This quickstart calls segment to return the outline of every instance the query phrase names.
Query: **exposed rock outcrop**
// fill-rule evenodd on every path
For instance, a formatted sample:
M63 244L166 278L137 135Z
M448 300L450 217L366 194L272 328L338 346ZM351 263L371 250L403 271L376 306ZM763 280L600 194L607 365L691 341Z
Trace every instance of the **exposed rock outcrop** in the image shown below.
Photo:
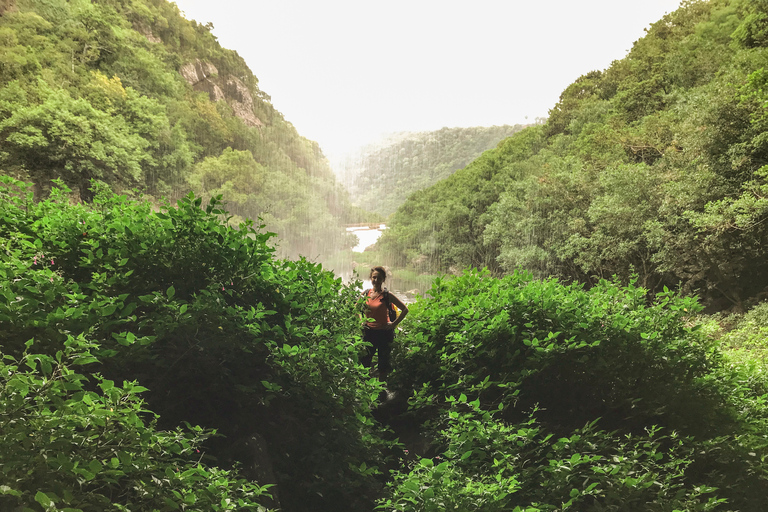
M147 40L153 43L160 43L163 41L154 34L150 28L142 24L134 24L134 29L141 34L147 38Z
M196 59L196 60L183 65L182 65L179 71L186 81L193 87L204 81L208 80L212 77L218 76L218 70L213 64Z
M233 108L235 115L242 119L247 125L252 127L257 126L263 126L263 123L254 115L253 110L254 104L252 96L248 88L238 78L229 76L227 79L225 87L225 97L229 105Z
M248 87L238 78L231 76L225 78L219 77L217 68L213 64L197 59L182 66L179 71L185 80L197 91L206 92L212 101L225 100L233 110L235 115L241 119L247 125L251 127L260 127L264 124L254 113L254 100Z
M16 1L14 0L0 0L0 16L2 16L7 12L11 11L15 7Z
M206 79L199 82L193 86L195 90L208 93L210 100L214 102L226 99L225 95L221 88L211 80Z

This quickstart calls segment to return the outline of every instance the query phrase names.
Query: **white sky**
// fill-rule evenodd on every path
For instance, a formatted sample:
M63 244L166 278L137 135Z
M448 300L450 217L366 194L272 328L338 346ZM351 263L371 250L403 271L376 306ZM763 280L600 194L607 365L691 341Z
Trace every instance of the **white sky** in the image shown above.
M224 47L238 51L259 80L261 89L272 97L272 104L307 138L318 141L325 154L333 160L390 132L433 130L448 127L485 126L533 122L535 117L546 117L563 90L579 76L595 69L605 70L612 61L624 57L635 41L643 36L645 28L679 6L678 0L391 0L175 0L187 18L214 25L213 32Z

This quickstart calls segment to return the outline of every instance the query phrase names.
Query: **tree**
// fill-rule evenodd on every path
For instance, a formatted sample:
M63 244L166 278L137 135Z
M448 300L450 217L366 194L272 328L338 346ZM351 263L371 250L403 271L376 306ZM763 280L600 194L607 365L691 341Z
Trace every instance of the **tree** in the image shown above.
M231 205L230 207L233 213L242 214L245 205L251 197L259 193L264 183L266 170L263 166L256 162L250 152L244 151L237 151L227 148L217 157L208 157L196 164L192 173L189 178L189 182L198 193L215 196L223 194Z
M90 179L100 179L130 187L138 185L142 175L142 165L146 160L148 142L132 130L124 118L95 108L89 101L83 98L75 99L65 89L54 89L41 80L35 92L41 97L40 103L27 105L25 101L28 95L17 87L9 87L0 92L0 100L8 116L0 121L0 139L4 147L2 158L4 165L26 169L34 179L39 196L50 186L50 180L59 177L79 187L81 197L88 201L92 196L89 190Z

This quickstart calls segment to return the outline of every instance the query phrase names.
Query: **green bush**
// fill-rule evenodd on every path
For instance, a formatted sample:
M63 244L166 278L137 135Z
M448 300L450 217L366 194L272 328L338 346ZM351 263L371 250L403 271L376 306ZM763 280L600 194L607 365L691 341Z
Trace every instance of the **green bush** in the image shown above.
M69 204L67 189L54 189L49 199L34 204L24 185L5 178L0 198L0 246L7 257L0 264L0 341L7 356L23 357L27 340L34 339L36 351L53 356L73 336L83 335L98 345L93 351L100 361L95 370L111 381L136 380L151 391L144 393L150 409L159 414L159 426L168 430L187 422L216 430L226 437L209 439L205 444L212 463L227 467L241 462L245 476L278 484L276 491L285 510L296 510L308 504L315 510L366 510L382 485L372 478L385 444L378 438L369 407L381 387L357 362L360 345L355 304L359 293L316 264L304 260L286 261L275 259L268 243L271 234L247 221L236 228L228 226L218 197L203 209L202 200L189 194L174 207L167 205L157 212L150 204L114 194L103 188L97 190L93 206ZM269 447L266 457L244 448L255 436Z
M713 391L696 391L698 381L719 364L712 344L693 327L686 327L686 319L701 308L695 299L678 297L669 291L657 295L654 304L648 305L646 291L631 284L625 288L605 280L587 291L579 284L564 285L555 280L536 280L521 272L497 280L486 272L469 271L457 279L438 279L429 293L435 299L415 305L407 344L412 353L398 352L404 387L420 388L423 382L430 381L431 391L464 392L515 405L514 410L526 410L541 403L544 415L575 428L602 416L604 422L631 424L634 417L642 430L648 422L694 431L701 422L700 410L686 410L697 404L716 404L723 399Z
M0 509L5 510L84 512L144 510L188 510L211 511L240 510L266 511L264 504L268 486L261 486L236 477L235 473L201 463L203 442L212 432L201 429L162 431L156 429L156 422L138 395L146 389L133 382L124 382L121 387L95 373L91 378L80 372L98 361L91 353L98 346L80 337L70 337L55 355L36 353L32 340L26 344L27 350L19 360L6 354L0 362L0 476Z
M762 361L764 363L768 363L768 344L766 341L768 338L768 303L760 303L738 319L735 327L723 335L723 342L732 350L747 350L751 356Z
M417 460L410 464L406 471L396 475L391 498L382 501L381 509L402 511L431 511L460 510L532 512L549 510L694 511L713 510L725 500L710 495L715 489L705 486L687 486L684 474L691 463L694 444L691 440L659 435L658 429L652 427L642 436L628 436L597 430L593 422L563 438L555 436L537 422L534 412L526 422L511 425L498 420L494 414L481 409L479 400L470 403L464 394L455 399L451 397L447 426L440 434L440 438L447 448L441 456Z
M759 510L767 506L764 458L768 456L762 436L765 426L764 379L746 369L732 366L693 320L700 308L695 298L681 297L667 290L651 298L643 288L603 280L589 290L578 284L565 285L553 279L538 281L521 272L498 279L483 271L468 270L459 277L437 279L428 294L434 299L417 301L411 308L407 332L396 349L393 382L405 395L414 390L410 412L433 445L423 455L441 455L448 463L404 469L395 473L394 498L388 502L396 510L439 510L443 502L425 499L426 488L455 509L496 510L566 510L710 510L722 506L734 510ZM421 501L412 501L418 487Z

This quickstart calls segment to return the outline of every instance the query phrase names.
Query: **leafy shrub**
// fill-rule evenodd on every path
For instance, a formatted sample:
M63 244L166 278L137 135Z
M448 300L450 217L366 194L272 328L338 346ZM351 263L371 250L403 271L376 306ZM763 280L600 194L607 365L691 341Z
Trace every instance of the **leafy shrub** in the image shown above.
M448 503L461 509L510 510L515 506L546 510L572 508L580 510L708 510L717 508L725 498L738 510L757 510L766 506L764 470L765 444L758 436L765 426L766 412L758 376L747 382L748 370L734 370L692 318L701 309L695 298L681 297L667 290L650 299L643 288L603 280L589 290L578 284L565 285L553 279L536 281L523 272L497 279L484 271L467 270L458 278L438 278L428 294L435 299L419 301L411 307L408 332L396 350L394 381L403 394L415 389L410 411L433 444L426 454L440 454L450 461L438 478L431 466L395 472L395 510L430 510L425 500L420 509L407 497L416 480L421 491L440 481L444 492L459 501ZM559 453L557 439L572 439L579 438ZM533 428L537 434L525 440L516 432ZM514 480L517 484L502 491L493 485ZM571 459L585 465L574 471L566 462ZM496 436L504 448L491 446ZM501 453L511 457L507 468ZM464 409L456 410L456 396ZM491 486L481 492L473 486Z
M96 192L93 206L70 205L66 188L55 189L48 200L34 204L24 185L5 178L0 217L0 243L8 257L0 263L0 342L8 356L21 357L30 338L41 353L55 355L71 336L84 335L98 344L93 353L101 360L96 370L112 381L135 380L150 390L144 394L151 409L160 415L158 426L171 430L185 421L217 430L226 437L207 440L207 452L222 468L240 462L246 475L279 486L274 490L286 511L309 505L314 509L367 509L382 485L369 475L377 472L377 459L386 445L378 439L369 408L380 387L357 362L361 342L357 332L356 291L342 286L341 280L310 261L284 261L275 259L267 240L273 235L247 221L235 229L226 224L220 198L213 198L204 210L201 199L189 194L174 208L167 204L158 212L147 202L133 201L102 188ZM255 436L270 448L266 455L244 448Z
M715 489L704 486L687 487L684 474L692 459L693 441L675 436L660 436L658 429L652 428L640 436L624 436L597 430L594 421L566 437L555 437L537 422L533 413L525 423L509 424L498 420L493 413L481 410L479 399L471 402L463 394L456 399L451 396L447 426L439 435L447 447L442 456L417 460L393 482L393 496L381 504L384 509L402 511L472 510L529 512L551 510L615 510L628 511L713 510L725 500L709 496Z
M761 303L750 310L739 319L734 327L724 335L722 340L730 349L734 350L747 349L752 356L764 362L768 362L768 344L765 342L768 337L768 303Z
M97 362L91 352L99 347L81 337L69 337L62 348L53 355L32 352L36 348L30 340L21 359L5 355L0 362L0 441L4 447L0 454L0 508L6 510L65 511L193 510L208 511L244 510L265 511L264 500L268 488L236 477L234 473L202 464L201 448L204 440L213 433L197 427L188 431L160 431L138 395L146 389L133 382L124 382L122 387L96 374L92 380L78 371Z
M404 380L420 375L423 380L402 382L416 389L429 380L432 390L487 395L487 400L499 400L502 395L520 411L541 404L542 414L575 428L597 418L626 425L628 419L637 418L642 432L648 420L664 421L674 428L696 429L701 419L696 410L695 419L682 417L693 399L715 404L721 397L696 390L696 381L718 365L710 341L697 333L697 327L686 327L686 319L701 308L693 298L680 298L669 292L658 294L653 305L647 305L646 291L632 284L626 287L604 280L588 291L578 284L564 285L555 280L535 280L522 272L496 280L486 272L468 271L457 279L438 279L429 294L435 299L416 306L407 343L411 355L398 351Z

